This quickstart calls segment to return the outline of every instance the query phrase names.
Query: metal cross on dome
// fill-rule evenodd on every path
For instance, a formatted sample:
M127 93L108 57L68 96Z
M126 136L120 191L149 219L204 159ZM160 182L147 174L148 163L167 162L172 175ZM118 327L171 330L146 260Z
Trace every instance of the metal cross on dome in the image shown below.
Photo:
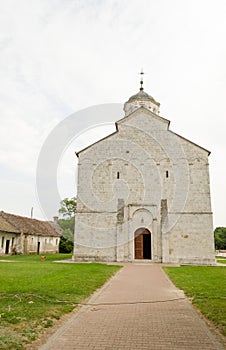
M141 77L140 80L140 85L141 83L140 90L141 91L143 91L143 75L146 73L143 72L143 68L141 68L141 72L139 73Z

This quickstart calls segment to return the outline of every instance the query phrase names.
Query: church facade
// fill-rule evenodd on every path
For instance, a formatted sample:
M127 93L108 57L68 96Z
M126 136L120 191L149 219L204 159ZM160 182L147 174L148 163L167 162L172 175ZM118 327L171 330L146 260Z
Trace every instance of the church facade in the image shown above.
M77 210L75 221L75 242L73 260L78 261L120 261L149 260L155 262L187 264L215 264L215 258L208 164L209 151L173 132L169 129L170 121L159 116L159 110L160 104L151 96L145 93L141 84L140 91L135 95L131 96L124 106L125 116L116 122L116 131L110 135L81 151L77 153L78 161Z

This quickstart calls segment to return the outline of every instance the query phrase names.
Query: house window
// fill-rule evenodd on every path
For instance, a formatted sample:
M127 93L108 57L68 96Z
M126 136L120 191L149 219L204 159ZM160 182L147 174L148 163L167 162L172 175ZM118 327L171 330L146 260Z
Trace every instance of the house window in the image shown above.
M167 169L166 174L166 178L170 177L169 176L169 171Z
M58 239L56 239L56 246L58 243Z
M14 242L14 238L13 236L11 245L13 248Z
M117 179L121 178L120 177L120 173L118 171L117 173Z
M4 245L4 239L6 238L2 237L2 242L1 246L3 249Z
M45 244L47 244L47 239L45 239Z

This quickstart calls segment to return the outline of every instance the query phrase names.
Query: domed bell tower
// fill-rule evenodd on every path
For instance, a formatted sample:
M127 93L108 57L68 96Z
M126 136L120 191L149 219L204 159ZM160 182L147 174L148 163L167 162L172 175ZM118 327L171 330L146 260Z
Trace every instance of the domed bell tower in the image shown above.
M154 98L146 93L143 88L143 71L141 71L140 76L141 74L140 87L140 91L136 94L130 97L128 101L124 104L125 117L127 116L136 110L141 107L143 107L147 109L153 113L159 115L160 111L159 112L160 104L157 100L156 102Z

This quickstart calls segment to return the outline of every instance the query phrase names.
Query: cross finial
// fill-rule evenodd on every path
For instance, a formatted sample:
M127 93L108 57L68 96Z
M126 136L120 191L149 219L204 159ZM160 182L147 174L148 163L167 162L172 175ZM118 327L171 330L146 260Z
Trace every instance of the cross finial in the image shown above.
M144 76L143 68L141 68L141 72L139 73L141 78L140 79L140 91L143 91L143 74Z

